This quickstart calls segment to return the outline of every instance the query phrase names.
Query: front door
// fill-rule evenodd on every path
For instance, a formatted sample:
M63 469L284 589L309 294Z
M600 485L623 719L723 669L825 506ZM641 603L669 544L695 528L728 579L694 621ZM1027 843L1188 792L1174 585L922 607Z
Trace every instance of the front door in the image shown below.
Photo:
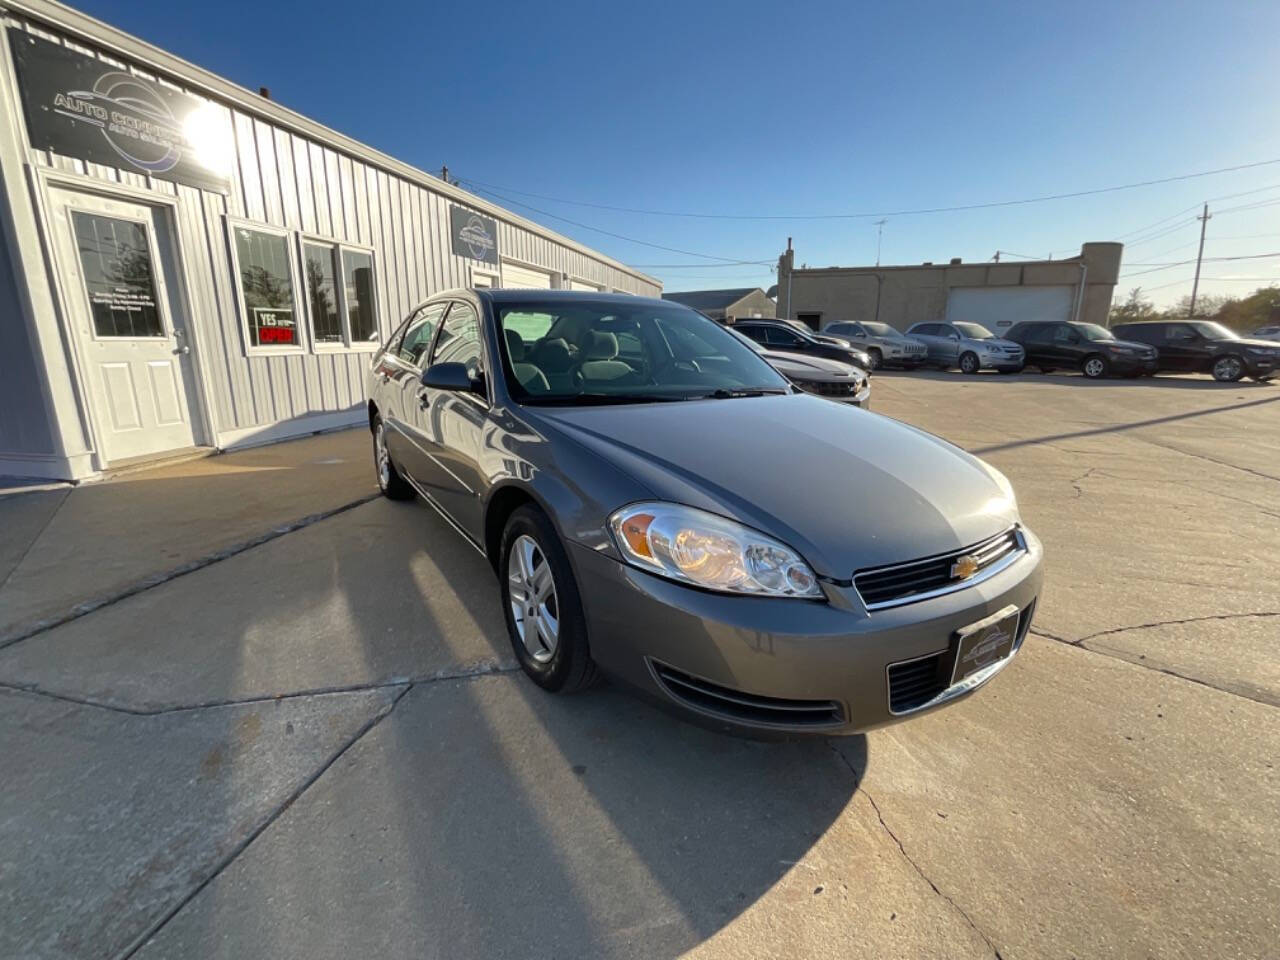
M88 382L85 386L93 409L99 451L106 464L190 447L195 443L188 397L190 333L185 316L166 279L174 265L166 210L142 203L101 197L58 188L51 191L57 261L67 302L68 317Z

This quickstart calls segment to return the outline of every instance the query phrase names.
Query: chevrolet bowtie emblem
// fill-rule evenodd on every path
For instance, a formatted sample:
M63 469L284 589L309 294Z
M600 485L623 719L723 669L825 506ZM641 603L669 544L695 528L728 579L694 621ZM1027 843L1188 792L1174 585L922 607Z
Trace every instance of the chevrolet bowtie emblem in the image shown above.
M951 578L963 580L971 577L978 571L979 567L978 561L973 555L963 555L955 559L951 566L950 573Z

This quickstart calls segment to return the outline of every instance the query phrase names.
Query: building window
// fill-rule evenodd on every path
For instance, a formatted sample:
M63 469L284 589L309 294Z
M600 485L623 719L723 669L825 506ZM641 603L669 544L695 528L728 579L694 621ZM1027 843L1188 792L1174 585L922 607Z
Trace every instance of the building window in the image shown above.
M300 241L310 319L317 348L375 348L380 341L375 285L374 261L372 251L334 241L305 237Z
M304 273L314 341L317 344L344 344L344 339L338 304L338 294L335 277L334 250L331 246L309 242L303 242Z
M234 245L249 346L253 348L301 348L302 342L296 307L293 273L290 262L289 245L285 234L237 225L233 227Z
M352 343L378 344L379 334L374 298L373 259L371 253L344 248L341 252L350 338Z

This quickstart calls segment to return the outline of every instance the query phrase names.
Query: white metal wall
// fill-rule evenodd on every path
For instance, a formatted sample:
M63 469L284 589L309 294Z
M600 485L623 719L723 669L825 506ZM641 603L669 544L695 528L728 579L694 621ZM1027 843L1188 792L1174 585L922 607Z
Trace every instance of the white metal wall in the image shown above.
M470 268L496 271L492 266L451 254L448 214L453 199L376 164L224 104L234 132L236 161L230 195L222 195L42 151L28 150L32 164L169 195L177 200L177 229L197 351L209 387L214 436L201 439L223 445L275 425L296 423L296 432L305 431L317 416L358 413L364 405L364 376L370 354L359 350L257 356L245 350L228 247L227 216L370 247L374 250L379 326L384 339L415 304L438 290L468 285ZM643 295L660 296L661 286L512 221L498 220L499 254L556 272L584 278L600 286ZM12 16L6 22L155 80L155 75ZM299 309L305 315L305 294L296 290ZM493 209L476 208L491 217Z

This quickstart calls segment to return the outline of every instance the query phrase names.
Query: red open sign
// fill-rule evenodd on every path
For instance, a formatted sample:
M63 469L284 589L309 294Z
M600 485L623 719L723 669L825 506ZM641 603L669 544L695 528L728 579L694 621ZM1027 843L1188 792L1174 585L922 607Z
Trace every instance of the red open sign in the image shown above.
M274 327L264 326L259 329L259 341L263 344L294 344L294 330L289 327Z

